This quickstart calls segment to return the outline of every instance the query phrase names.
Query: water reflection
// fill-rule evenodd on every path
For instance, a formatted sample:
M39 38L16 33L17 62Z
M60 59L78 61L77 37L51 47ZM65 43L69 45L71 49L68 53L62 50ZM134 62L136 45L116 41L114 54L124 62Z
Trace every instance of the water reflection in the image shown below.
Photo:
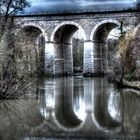
M114 85L108 83L105 78L85 78L79 76L75 77L67 77L51 79L43 79L37 87L33 87L27 94L23 96L18 100L12 100L4 101L0 103L0 140L18 140L30 137L49 137L70 135L75 136L75 135L82 136L87 136L95 134L99 135L104 134L106 138L106 136L112 136L113 139L117 135L121 136L120 137L125 135L129 136L140 136L140 93L133 90L125 89L118 89L114 87Z
M116 114L120 114L121 108L120 104L121 102L120 93L114 90L112 92L112 85L109 85L106 81L106 80L100 78L96 78L95 82L94 83L94 94L93 99L94 97L94 114L95 118L100 125L100 127L105 127L103 128L109 129L118 128L116 127L120 126L121 119L119 120L118 120L119 118L113 118L112 115ZM117 107L115 107L116 105L114 101L112 100L117 96L115 95L119 94L119 98L117 98ZM118 108L120 109L115 109ZM117 121L115 120L117 119Z
M79 105L76 101L76 104L75 103L73 99L74 99L74 97L73 92L74 94L73 87L74 89L73 84L74 80L73 77L69 77L71 78L66 78L56 79L55 82L55 111L54 115L55 113L55 118L56 122L58 122L61 127L65 129L77 127L79 125L80 125L81 120L79 119L78 118L75 113L74 110L75 104L76 106Z
M117 122L120 123L121 123L122 119L122 103L121 105L122 101L122 98L119 92L115 92L115 94L113 89L110 89L110 93L108 99L108 107L107 105L109 113L112 119Z
M82 121L84 121L86 116L85 109L85 96L83 90L84 90L83 83L83 78L81 77L75 77L74 80L74 85L73 92L74 90L73 95L73 107L75 115Z
M25 135L27 131L35 128L41 125L43 121L43 118L40 113L37 109L36 106L36 102L33 101L33 100L7 100L9 101L5 101L1 102L0 107L0 139L3 140L16 140L20 138L20 137ZM30 101L33 103L31 105Z

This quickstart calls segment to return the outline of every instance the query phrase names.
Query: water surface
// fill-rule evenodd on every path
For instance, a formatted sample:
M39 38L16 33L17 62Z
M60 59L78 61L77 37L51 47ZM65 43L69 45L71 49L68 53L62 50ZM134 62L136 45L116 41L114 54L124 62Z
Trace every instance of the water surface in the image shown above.
M140 138L140 92L128 89L117 89L114 85L109 83L105 78L84 78L81 76L77 76L73 77L53 78L41 79L39 85L30 89L28 93L17 100L10 100L4 101L0 103L0 140L42 140L49 139L47 140L56 139L91 139L100 140L104 139L108 140L125 139L133 139Z

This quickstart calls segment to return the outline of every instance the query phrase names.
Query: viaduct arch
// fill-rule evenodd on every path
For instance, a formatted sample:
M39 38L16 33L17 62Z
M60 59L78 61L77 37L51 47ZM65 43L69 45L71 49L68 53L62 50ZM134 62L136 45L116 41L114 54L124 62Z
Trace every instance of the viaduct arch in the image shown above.
M36 15L32 16L32 15L17 16L15 19L15 24L18 25L18 30L24 27L32 26L38 28L43 36L45 45L44 46L44 70L45 74L50 75L63 75L67 73L69 74L73 74L73 55L72 39L74 34L77 30L81 30L81 34L84 40L83 61L83 74L88 76L102 74L106 73L108 71L107 60L107 38L111 30L115 28L120 26L120 20L123 18L124 28L130 29L134 27L136 23L137 17L132 13L127 12L123 13L119 12L115 13L108 12L110 13L93 13L87 14L85 13L72 15L70 14L66 15L62 14L56 15L39 15L41 16Z
M54 73L56 73L60 75L62 75L66 73L71 74L73 73L73 53L72 38L74 34L77 30L81 30L82 37L86 40L86 36L84 31L82 27L78 24L74 22L72 22L66 21L56 26L51 36L51 42L53 42L54 48L54 59L55 63Z
M112 29L117 28L115 27L120 27L120 22L116 20L112 20L108 19L110 20L104 20L95 25L95 26L91 32L90 39L93 40L93 73L99 75L97 74L102 74L106 73L108 68L107 57L108 50L107 45L107 38Z

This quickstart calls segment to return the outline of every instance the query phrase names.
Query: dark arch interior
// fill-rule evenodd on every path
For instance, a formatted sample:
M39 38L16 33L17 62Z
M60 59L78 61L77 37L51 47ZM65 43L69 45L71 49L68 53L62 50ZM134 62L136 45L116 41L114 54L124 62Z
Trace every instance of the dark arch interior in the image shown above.
M68 25L64 25L57 30L54 36L55 50L55 73L59 75L69 75L73 74L73 68L75 63L73 62L76 61L72 58L74 58L73 53L74 48L72 47L74 46L73 39L73 35L78 31L78 27L77 27L74 25L66 24Z
M32 73L36 72L39 73L43 73L44 71L44 55L45 43L45 39L43 35L42 36L42 32L39 28L32 26L26 26L19 31L17 35L17 40L19 48L18 48L21 52L22 55L20 57L21 60L26 59L24 60L25 64L25 67Z
M107 41L108 41L107 39L109 34L112 30L118 26L117 24L113 23L105 23L101 25L100 25L95 32L94 36L93 37L94 44L95 48L94 56L95 60L94 61L96 69L95 67L95 73L100 74L106 74L109 70L108 68L109 50L110 49L107 44L108 44Z
M55 35L54 39L56 43L72 43L72 38L73 34L79 29L75 26L73 25L65 25L61 27L57 30L57 31Z
M21 40L26 39L26 41L28 41L33 42L31 41L35 42L42 33L40 29L36 27L32 26L27 26L23 28L19 31L19 35L23 37L20 39L23 39Z
M114 23L104 23L106 24L101 24L103 25L99 26L95 33L93 37L93 40L96 40L102 42L106 42L108 36L112 29L117 28L115 27L119 26Z

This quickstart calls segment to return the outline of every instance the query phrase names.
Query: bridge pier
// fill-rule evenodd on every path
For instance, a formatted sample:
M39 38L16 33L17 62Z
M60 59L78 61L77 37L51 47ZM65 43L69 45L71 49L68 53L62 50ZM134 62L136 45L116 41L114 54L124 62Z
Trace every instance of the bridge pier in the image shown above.
M89 76L87 75L91 74L89 75L93 74L94 65L93 58L93 42L91 41L85 41L84 44L84 62L83 66L84 64L83 72L85 76Z
M102 56L102 52L101 48L100 43L92 41L93 40L87 40L89 41L85 41L84 44L84 72L83 70L84 76L98 76L103 74L104 73L103 71Z
M51 76L62 76L66 74L71 75L73 72L73 61L72 48L72 44L68 43L62 43L50 42L46 42L45 47L45 74Z
M45 45L45 74L50 76L53 75L62 75L69 74L69 75L73 73L73 63L72 48L72 44L65 43L61 44L51 42L47 42ZM84 42L84 67L83 72L84 76L98 76L103 75L106 70L106 51L105 44L103 43L96 42L91 40Z
M73 74L73 57L72 53L73 55L72 50L72 44L70 43L66 43L68 44L64 44L63 48L64 52L64 74L68 74L69 75Z
M45 74L50 76L53 75L54 75L54 65L55 67L54 62L54 47L53 43L49 42L46 42L45 45L45 65L44 72Z
M107 74L108 64L108 53L107 55L108 51L107 44L105 41L94 41L93 45L94 51L94 74L101 75L105 74L106 72Z
M54 46L55 46L54 49L54 64L55 64L54 68L55 66L54 71L54 75L59 76L67 75L71 75L73 72L73 64L72 49L72 44L68 43L56 43L55 41Z

